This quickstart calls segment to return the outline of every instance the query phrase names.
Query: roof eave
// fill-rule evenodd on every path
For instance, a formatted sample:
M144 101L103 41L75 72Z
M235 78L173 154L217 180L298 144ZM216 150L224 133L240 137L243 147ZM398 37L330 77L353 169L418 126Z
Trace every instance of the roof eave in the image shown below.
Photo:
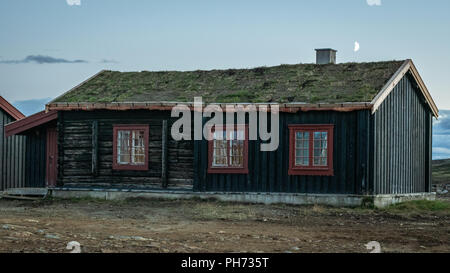
M49 112L42 111L27 117L20 120L15 121L6 125L5 126L5 135L6 137L20 134L29 130L45 124L57 119L57 112L53 111Z
M2 109L12 117L16 120L19 120L25 118L25 115L23 114L16 108L5 99L4 98L0 96L0 108Z
M160 110L171 111L174 106L181 105L185 105L194 110L194 102L124 102L102 103L94 103L82 102L80 103L49 103L47 106L47 111L75 111L79 110L83 111L102 110ZM318 103L314 104L308 103L294 102L296 103L286 103L282 104L272 103L212 103L220 106L225 109L229 105L269 105L278 104L280 112L317 111L332 111L345 112L368 109L371 109L372 105L368 102L354 102L332 103Z

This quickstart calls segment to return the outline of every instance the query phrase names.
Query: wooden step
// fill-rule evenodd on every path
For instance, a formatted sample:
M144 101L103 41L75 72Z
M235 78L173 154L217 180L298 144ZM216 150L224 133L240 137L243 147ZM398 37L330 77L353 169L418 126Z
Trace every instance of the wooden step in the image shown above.
M0 194L0 199L4 199L21 200L25 200L34 201L41 200L44 198L42 197L34 197L20 196L16 195Z

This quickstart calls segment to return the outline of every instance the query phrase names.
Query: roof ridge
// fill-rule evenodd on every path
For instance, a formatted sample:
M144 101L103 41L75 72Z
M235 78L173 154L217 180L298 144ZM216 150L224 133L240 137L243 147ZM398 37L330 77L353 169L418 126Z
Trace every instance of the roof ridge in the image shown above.
M240 70L251 70L261 68L273 68L285 66L298 66L302 65L321 66L337 66L353 64L370 64L398 62L404 62L411 59L406 59L404 60L393 60L360 62L348 62L332 64L326 64L306 63L302 63L286 64L284 63L276 65L272 65L268 66L266 65L242 68L220 68L206 69L184 70L152 70L130 71L108 70L103 70L96 74L100 74L102 72L130 73L155 73L174 72L178 72L182 73L187 72L208 72L217 71Z

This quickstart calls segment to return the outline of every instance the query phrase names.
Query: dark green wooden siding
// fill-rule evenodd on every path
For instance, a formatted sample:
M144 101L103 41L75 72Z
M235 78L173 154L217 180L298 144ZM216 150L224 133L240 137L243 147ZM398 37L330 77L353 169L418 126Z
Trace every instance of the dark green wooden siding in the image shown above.
M373 177L372 191L376 194L393 194L426 192L430 191L431 173L431 154L432 116L423 96L410 75L405 75L372 117L374 132L372 161Z
M295 193L352 194L361 193L366 191L368 172L369 122L369 111L342 112L324 111L312 111L293 114L287 113L280 113L280 124L279 129L280 139L279 150L272 152L260 152L260 141L249 141L249 174L207 174L208 154L207 141L195 141L194 148L194 190L198 191L241 192L280 192ZM289 154L289 132L287 126L291 124L334 124L334 176L294 176L288 175Z
M26 176L25 187L46 187L46 128L37 128L33 130L26 133L26 165L25 172Z
M10 188L19 188L25 186L25 142L26 140L24 136L15 136L5 137L4 130L4 126L9 123L15 120L0 108L0 190L4 190Z

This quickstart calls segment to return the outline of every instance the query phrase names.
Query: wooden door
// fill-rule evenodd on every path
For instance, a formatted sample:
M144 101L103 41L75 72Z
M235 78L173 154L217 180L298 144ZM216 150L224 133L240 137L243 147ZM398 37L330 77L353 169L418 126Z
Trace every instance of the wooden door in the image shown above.
M57 162L58 158L57 139L57 132L56 128L48 128L47 131L46 156L47 154L46 163L46 181L47 187L56 187L57 173Z

